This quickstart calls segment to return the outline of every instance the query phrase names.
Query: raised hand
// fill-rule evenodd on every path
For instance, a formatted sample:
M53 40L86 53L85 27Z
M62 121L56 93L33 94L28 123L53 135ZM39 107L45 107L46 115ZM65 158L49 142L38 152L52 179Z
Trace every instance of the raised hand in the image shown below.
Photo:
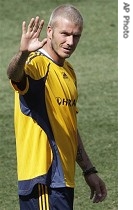
M38 50L40 48L42 48L47 41L47 39L46 38L41 41L39 41L39 37L42 30L44 24L44 20L39 20L41 19L37 16L38 17L34 18L31 19L29 24L27 28L26 27L26 23L27 22L23 21L22 26L22 34L20 46L20 51L26 51L30 52Z

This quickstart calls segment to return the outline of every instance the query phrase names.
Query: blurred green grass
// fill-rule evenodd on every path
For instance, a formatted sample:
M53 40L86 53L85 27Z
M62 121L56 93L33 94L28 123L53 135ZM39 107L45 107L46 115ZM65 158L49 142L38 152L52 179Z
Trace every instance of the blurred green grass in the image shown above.
M108 197L103 203L97 204L93 204L89 199L89 190L82 176L81 170L77 167L76 174L76 183L74 209L77 210L116 210L117 208L117 1L113 0L84 0L80 2L77 0L67 2L76 6L81 12L84 18L84 30L79 44L75 52L69 60L74 67L77 75L78 81L79 98L78 103L79 110L78 119L79 129L86 149L91 158L98 169L100 175L106 182L108 190ZM42 0L20 1L14 0L10 1L6 0L4 1L0 0L0 23L1 27L0 40L0 93L0 169L0 210L18 210L17 183L16 160L15 142L13 122L13 105L14 95L7 78L6 70L11 57L18 51L21 33L21 24L23 20L29 21L31 17L38 15L42 18L44 18L46 23L45 28L50 14L53 9L60 4L66 3L65 0L52 0L54 1ZM41 37L45 36L45 29L41 35L41 36Z

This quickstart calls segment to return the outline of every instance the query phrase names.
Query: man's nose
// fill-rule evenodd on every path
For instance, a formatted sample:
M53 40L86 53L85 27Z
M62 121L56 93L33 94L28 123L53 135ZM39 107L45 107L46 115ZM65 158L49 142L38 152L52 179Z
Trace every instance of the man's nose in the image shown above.
M67 44L70 46L74 45L73 44L74 39L73 41L73 35L71 35L67 37Z

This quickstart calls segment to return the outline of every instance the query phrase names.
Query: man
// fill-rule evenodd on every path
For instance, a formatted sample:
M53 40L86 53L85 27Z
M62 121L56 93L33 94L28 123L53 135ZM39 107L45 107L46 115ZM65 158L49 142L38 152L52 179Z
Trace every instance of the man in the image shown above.
M18 183L20 207L21 210L37 210L41 209L60 210L73 210L74 188L75 162L81 167L86 183L89 185L91 192L90 198L96 203L103 201L107 194L106 188L104 183L97 174L96 170L85 151L77 127L77 121L76 117L77 113L76 103L78 98L76 83L76 77L73 68L66 60L75 50L83 30L83 19L79 11L71 5L61 5L52 12L47 29L47 38L39 42L39 37L45 22L37 17L31 19L27 28L25 20L22 25L22 34L19 52L14 56L9 65L7 72L8 76L15 91L15 129L17 153Z

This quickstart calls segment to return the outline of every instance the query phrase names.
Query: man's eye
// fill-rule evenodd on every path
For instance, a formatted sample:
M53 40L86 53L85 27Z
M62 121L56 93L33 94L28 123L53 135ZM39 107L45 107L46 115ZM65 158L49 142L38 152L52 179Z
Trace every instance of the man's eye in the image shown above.
M81 35L74 35L75 38L80 38Z
M65 33L62 33L63 36L69 36Z

